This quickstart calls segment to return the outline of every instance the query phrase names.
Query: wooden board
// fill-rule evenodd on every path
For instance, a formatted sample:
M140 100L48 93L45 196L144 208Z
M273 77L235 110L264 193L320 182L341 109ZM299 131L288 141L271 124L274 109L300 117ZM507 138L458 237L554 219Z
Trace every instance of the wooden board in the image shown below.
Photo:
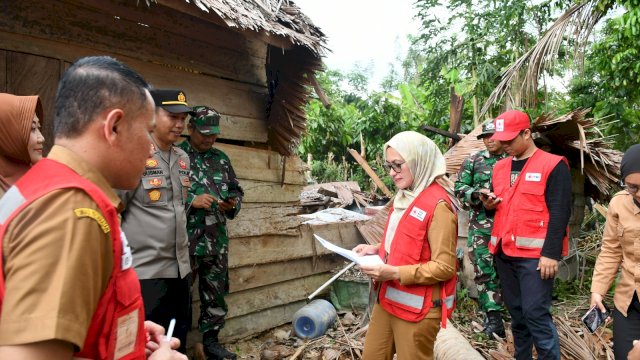
M229 246L229 268L235 268L245 266L252 266L256 264L263 264L328 254L332 253L320 245L312 236L315 233L339 246L350 249L361 243L365 242L355 225L357 221L340 223L317 225L302 225L298 236L268 235L230 239Z
M131 2L79 1L74 2L26 0L3 4L3 21L0 25L4 30L62 42L76 43L101 51L116 52L120 54L140 58L148 58L156 62L170 64L226 78L236 79L253 84L264 84L266 80L265 68L267 44L263 43L244 41L240 35L228 29L160 6L148 7L142 3L138 6ZM51 14L64 14L64 16L51 16Z
M266 113L265 106L266 88L225 80L202 74L192 73L154 63L145 62L106 51L99 51L70 44L64 44L23 35L18 35L0 31L0 49L47 56L54 56L67 62L72 62L80 57L100 54L114 56L142 74L148 82L158 87L179 87L185 91L191 104L205 104L213 107L228 118L223 126L231 125L235 122L243 125L237 126L233 130L226 128L233 140L256 141L261 141L265 139ZM223 131L221 138L226 138Z
M282 175L282 156L274 151L218 143L214 146L225 152L231 160L236 175L241 179L256 180L275 183L279 184L283 182ZM304 173L309 167L297 156L286 157L285 165L284 184L290 184L305 185L306 181Z
M268 140L268 132L266 120L237 116L222 115L219 123L221 132L218 138L233 140L239 140L251 142L259 142L266 143Z
M269 329L291 322L294 313L305 305L306 301L300 301L268 309L263 311L234 318L228 320L220 334L221 341L226 342L242 339Z
M60 60L39 56L8 51L6 58L6 92L18 95L39 95L43 106L44 119L41 119L42 131L45 141L45 155L53 144L53 117L55 94L60 76Z
M240 212L236 218L228 222L228 234L230 238L236 238L265 235L286 235L295 236L299 234L298 228L303 221L297 214L301 213L301 208L295 203L243 203Z
M0 49L0 92L7 92L6 88L7 84L6 64L6 60L7 52L3 50Z
M345 263L345 259L337 255L327 255L314 258L305 258L267 264L248 266L232 269L229 271L230 283L230 292L233 293L266 285L277 283L311 275L326 272L341 266Z
M285 184L283 185L271 182L248 180L241 179L240 182L245 194L243 200L244 202L251 203L257 203L292 202L299 201L299 197L303 187L302 185Z
M227 315L228 319L252 313L277 306L285 305L291 303L304 299L328 280L333 275L329 273L322 273L306 277L298 278L283 282L246 290L230 294L225 298L228 305L229 311ZM285 267L282 271L289 271Z

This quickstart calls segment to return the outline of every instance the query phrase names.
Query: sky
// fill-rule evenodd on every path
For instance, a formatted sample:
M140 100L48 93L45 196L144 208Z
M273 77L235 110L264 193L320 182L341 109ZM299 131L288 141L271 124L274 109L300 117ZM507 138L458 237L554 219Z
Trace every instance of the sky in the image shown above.
M377 89L381 81L388 72L390 63L397 63L397 57L403 58L409 46L407 38L408 33L414 35L418 33L419 25L413 18L415 11L412 6L413 0L293 0L312 21L316 25L324 32L328 39L328 48L332 51L323 59L329 69L336 69L345 72L351 71L356 65L365 66L372 65L372 72L370 80L370 88Z

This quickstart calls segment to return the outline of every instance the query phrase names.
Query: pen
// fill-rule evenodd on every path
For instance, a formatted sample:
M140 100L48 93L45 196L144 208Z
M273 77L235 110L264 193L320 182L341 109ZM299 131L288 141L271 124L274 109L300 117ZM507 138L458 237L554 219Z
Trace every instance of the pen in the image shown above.
M169 342L171 339L174 331L176 320L174 317L170 322L167 333L165 337L165 341Z

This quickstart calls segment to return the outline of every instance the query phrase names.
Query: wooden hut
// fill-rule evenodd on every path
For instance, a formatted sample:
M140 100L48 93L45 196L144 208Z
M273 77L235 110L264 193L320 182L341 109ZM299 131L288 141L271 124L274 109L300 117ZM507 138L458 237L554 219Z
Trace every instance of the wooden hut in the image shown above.
M110 55L126 63L139 72L155 87L181 88L186 92L190 105L210 105L222 114L219 145L230 157L246 193L240 217L229 224L231 285L229 321L221 337L228 339L243 337L290 321L292 313L303 305L306 296L329 277L327 271L340 261L316 248L310 232L315 232L346 246L351 246L361 240L353 224L317 226L300 225L298 197L305 182L303 172L307 166L292 152L305 128L304 105L314 82L314 73L320 69L325 40L321 31L289 0L20 0L3 2L0 6L0 91L21 95L40 94L44 107L43 131L48 150L52 143L52 115L55 92L60 75L75 59L90 55Z

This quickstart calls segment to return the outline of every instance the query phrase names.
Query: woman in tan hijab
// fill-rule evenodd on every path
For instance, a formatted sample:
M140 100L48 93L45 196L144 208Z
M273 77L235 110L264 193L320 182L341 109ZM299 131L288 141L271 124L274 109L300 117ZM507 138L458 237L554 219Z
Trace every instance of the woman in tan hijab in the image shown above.
M360 255L378 254L385 264L361 266L361 270L377 283L378 302L374 307L365 342L363 360L392 359L397 352L398 360L433 359L433 348L436 336L441 326L446 326L446 319L451 316L455 304L457 221L454 197L445 190L450 187L445 176L445 160L437 146L428 138L417 132L400 132L384 145L385 166L398 189L394 199L381 244L375 245L359 245L353 250Z
M42 155L44 139L40 131L40 122L43 117L42 105L38 96L17 96L0 92L0 196L25 173L33 164L41 159Z

